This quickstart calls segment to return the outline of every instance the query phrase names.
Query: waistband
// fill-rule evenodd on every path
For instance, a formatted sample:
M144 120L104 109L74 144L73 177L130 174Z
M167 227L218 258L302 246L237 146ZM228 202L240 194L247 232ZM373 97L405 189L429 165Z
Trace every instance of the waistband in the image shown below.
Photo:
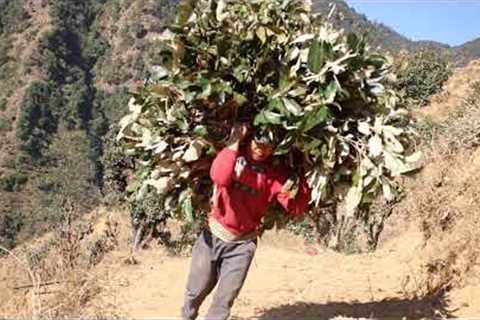
M247 234L241 235L237 235L233 233L227 229L219 222L214 218L210 216L208 223L209 229L212 234L218 238L225 242L243 242L256 239L260 233L257 231L251 232Z

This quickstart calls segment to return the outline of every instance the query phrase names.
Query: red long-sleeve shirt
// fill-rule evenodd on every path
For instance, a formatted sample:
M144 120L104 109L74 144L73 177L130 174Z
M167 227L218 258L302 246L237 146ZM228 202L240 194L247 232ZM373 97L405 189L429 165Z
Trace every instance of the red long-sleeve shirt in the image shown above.
M303 180L296 198L290 199L289 194L281 190L287 178L287 172L279 168L274 168L271 164L255 162L242 153L226 148L215 157L210 170L210 176L215 186L210 217L212 217L230 232L237 235L243 235L256 231L271 202L276 199L290 216L300 216L307 208L310 197L310 191L307 185Z

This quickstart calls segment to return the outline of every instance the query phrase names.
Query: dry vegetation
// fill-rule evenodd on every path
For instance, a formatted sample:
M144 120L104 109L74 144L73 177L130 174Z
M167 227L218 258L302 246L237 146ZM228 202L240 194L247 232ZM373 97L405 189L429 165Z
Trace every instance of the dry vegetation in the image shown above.
M0 295L0 317L21 317L39 319L53 319L83 316L85 308L89 308L89 316L97 318L114 315L114 306L105 303L97 297L98 293L109 290L109 283L104 273L93 268L103 259L104 255L117 246L118 223L107 217L107 213L98 210L87 216L87 223L70 221L70 216L74 216L74 208L66 203L63 222L56 230L29 244L18 248L12 252L2 248L8 255L2 258L2 263L0 269L2 276L2 288ZM94 226L93 221L97 221Z
M478 183L480 176L480 150L478 150L480 133L480 82L470 84L470 94L466 96L456 110L443 120L435 121L426 117L419 122L423 138L422 148L425 153L425 168L419 175L406 183L407 197L395 210L397 215L403 215L420 224L424 237L424 267L405 282L409 295L422 296L436 294L464 286L476 273L480 256L480 215L478 209L478 200L480 196L480 187ZM447 103L438 107L451 108ZM436 110L441 113L445 110Z

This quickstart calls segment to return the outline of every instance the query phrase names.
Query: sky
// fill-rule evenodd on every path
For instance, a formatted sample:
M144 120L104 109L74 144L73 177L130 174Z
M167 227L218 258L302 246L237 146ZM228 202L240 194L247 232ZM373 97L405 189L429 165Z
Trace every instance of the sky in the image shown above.
M371 20L377 22L381 22L389 26L401 34L412 40L432 40L448 44L452 46L460 45L466 42L480 37L480 0L346 0L346 2L358 12L366 15Z

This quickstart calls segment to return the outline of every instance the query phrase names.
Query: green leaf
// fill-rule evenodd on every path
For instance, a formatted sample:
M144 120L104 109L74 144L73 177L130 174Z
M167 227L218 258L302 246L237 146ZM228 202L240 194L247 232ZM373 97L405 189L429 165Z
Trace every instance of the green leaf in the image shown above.
M149 179L144 182L146 183L144 184L153 186L156 190L158 194L163 194L167 192L171 187L171 182L172 182L170 177L161 177L157 179Z
M345 198L345 215L348 217L354 217L356 213L363 197L362 188L359 184L358 186L352 186L349 190Z
M282 98L283 103L286 109L292 114L296 116L298 116L301 114L302 110L301 106L293 99L286 98Z
M308 55L308 66L310 70L314 73L319 73L323 66L330 57L331 52L331 47L327 42L319 40L315 40L309 50Z
M280 90L282 90L290 86L291 81L290 80L289 76L289 72L283 69L280 71L279 86Z
M373 135L368 141L368 148L369 156L373 158L375 158L381 155L383 151L383 146L382 139L377 135Z
M190 0L188 1L184 1L179 4L177 8L177 12L175 22L178 25L182 26L186 24L190 18L193 13L194 7L194 0Z
M235 92L233 93L234 101L240 106L241 106L247 102L248 100L245 96L239 93Z
M195 221L195 217L193 208L192 197L190 192L188 192L184 199L181 203L181 207L182 213L185 219L189 222L193 222Z
M322 66L325 61L324 57L324 53L322 45L323 41L315 40L310 48L308 56L308 65L310 69L313 73L318 73L321 69Z
M305 116L303 120L301 128L302 128L303 132L307 132L317 126L325 123L329 116L329 111L327 107L326 106L322 106L313 112L306 115Z
M365 61L367 65L371 65L377 68L382 68L387 62L386 58L384 56L376 54L373 54L369 56Z
M323 141L319 139L312 139L310 142L305 144L305 150L307 150L311 152L317 149L322 145Z
M277 124L277 125L282 123L282 117L280 114L265 110L264 110L257 115L254 120L254 125L256 126L264 124Z
M279 111L281 114L286 115L288 114L288 110L286 109L282 99L278 98L273 98L275 99L271 99L269 103L269 109Z
M190 144L188 148L183 155L182 158L185 162L192 162L197 160L200 159L205 144L203 143L199 140L195 140L190 143Z
M197 136L204 137L204 138L208 136L208 132L206 127L203 125L197 125L194 129L193 131Z
M389 182L385 179L384 181L382 178L382 189L384 197L389 202L394 200L395 198L395 194L392 189L392 187Z
M217 4L216 13L216 18L218 21L222 21L228 16L228 12L224 12L224 11L226 7L226 1L224 0L218 0Z
M347 36L347 43L350 49L354 50L355 52L358 48L358 46L360 41L356 34L354 33L349 33Z
M265 27L261 26L256 29L256 35L264 45L266 42L267 36Z
M326 89L325 87L324 96L327 103L332 103L335 99L338 90L338 86L336 82L334 80L330 82Z

